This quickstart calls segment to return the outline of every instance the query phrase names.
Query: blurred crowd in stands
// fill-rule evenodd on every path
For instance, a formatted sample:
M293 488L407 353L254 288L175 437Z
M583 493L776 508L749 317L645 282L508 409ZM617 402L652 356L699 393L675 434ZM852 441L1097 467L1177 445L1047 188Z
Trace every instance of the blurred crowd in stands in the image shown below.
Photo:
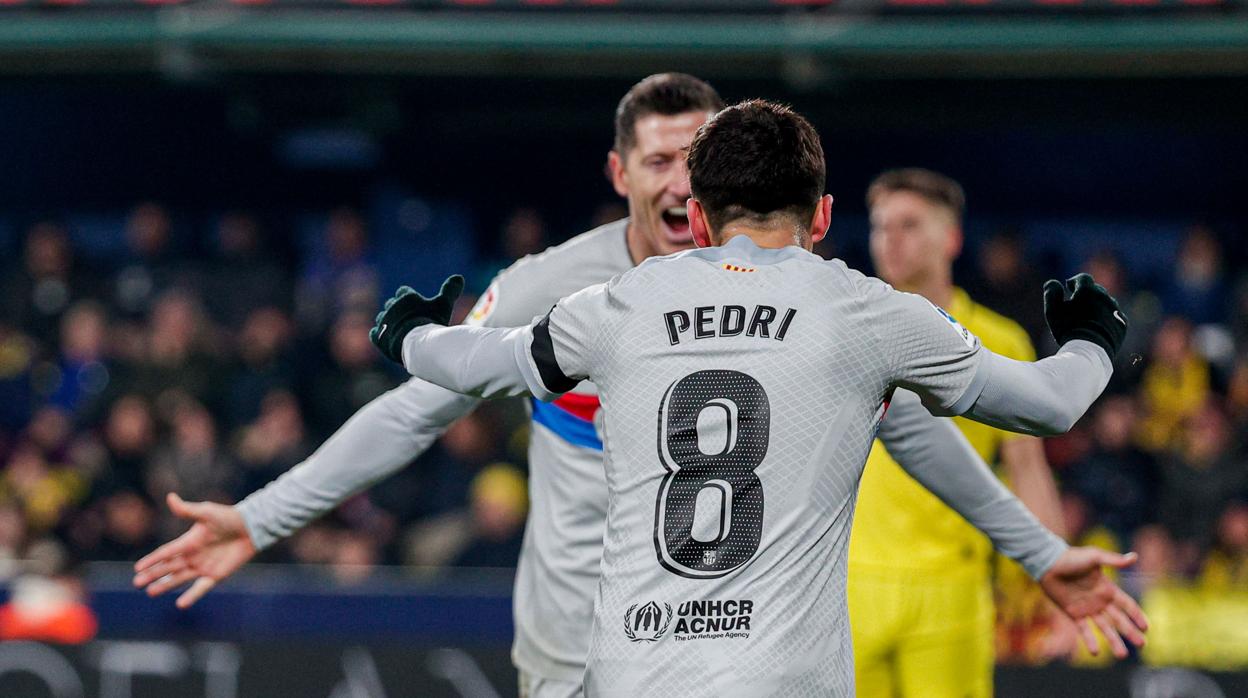
M166 492L176 491L189 500L237 501L304 459L359 408L404 378L371 345L366 334L385 291L367 215L345 207L319 218L317 244L298 246L248 212L226 213L189 235L168 208L143 202L125 216L123 255L102 265L81 251L71 225L49 220L25 227L5 255L0 303L0 581L27 564L68 577L85 561L132 561L182 530L162 503ZM1168 273L1141 278L1110 248L1080 263L1117 297L1133 323L1109 391L1069 435L1047 441L1072 540L1139 552L1142 561L1125 579L1137 595L1156 585L1179 583L1216 591L1248 588L1248 275L1218 231L1195 225L1183 235ZM518 554L526 510L524 405L515 401L488 405L457 423L410 467L264 555L264 560L329 564L344 583L368 574L369 565L512 566ZM964 266L974 272L961 280L975 299L1023 323L1044 355L1052 350L1039 301L1041 281L1057 273L1030 259L1026 236L1006 230L969 243ZM476 251L469 289L480 292L496 270L569 235L551 233L539 212L522 208L508 216L494 244ZM601 211L598 221L622 214L617 208ZM474 300L469 295L458 307L461 318Z
M1094 254L1081 265L1117 298L1132 323L1110 387L1070 434L1046 441L1046 449L1061 488L1067 529L1073 539L1141 553L1141 562L1131 573L1134 592L1164 580L1185 580L1215 589L1248 588L1248 275L1212 229L1194 224L1182 235L1168 278L1152 279L1152 285L1141 285L1117 254L1106 250ZM1014 234L993 235L975 252L979 274L969 289L974 297L1023 323L1044 355L1053 350L1035 294L1046 275L1027 261L1023 241Z
M242 212L222 215L199 249L174 246L172 215L159 204L143 203L125 218L125 259L103 268L87 264L66 228L54 222L36 223L6 260L0 301L0 578L15 570L14 560L44 553L69 566L88 561L133 561L180 530L163 503L169 490L193 500L237 501L301 461L363 405L399 383L404 375L377 352L366 337L382 293L365 222L358 212L345 208L326 215L314 255L293 254L270 238L256 218ZM266 555L268 560L333 564L348 578L375 564L514 566L526 511L523 406L488 407L459 422L412 467ZM545 226L536 212L521 209L506 223L505 263L545 247Z

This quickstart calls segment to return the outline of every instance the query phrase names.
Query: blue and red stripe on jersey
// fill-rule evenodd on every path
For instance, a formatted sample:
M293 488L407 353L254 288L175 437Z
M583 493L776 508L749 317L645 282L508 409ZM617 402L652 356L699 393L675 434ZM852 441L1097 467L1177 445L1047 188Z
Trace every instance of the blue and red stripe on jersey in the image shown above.
M604 449L594 425L594 416L600 407L599 396L571 393L566 393L550 404L532 398L532 417L534 421L544 426L566 441L574 445L600 451Z

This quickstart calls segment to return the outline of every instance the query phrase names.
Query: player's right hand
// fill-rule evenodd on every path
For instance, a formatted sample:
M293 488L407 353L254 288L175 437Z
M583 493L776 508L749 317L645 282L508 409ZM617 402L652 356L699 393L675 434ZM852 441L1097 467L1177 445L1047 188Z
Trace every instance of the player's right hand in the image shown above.
M1137 647L1143 646L1148 625L1147 618L1136 602L1102 572L1104 566L1123 568L1135 563L1137 556L1133 553L1123 555L1092 547L1071 547L1066 550L1046 573L1038 580L1041 587L1058 609L1074 621L1084 643L1091 654L1096 655L1099 651L1099 643L1089 624L1094 623L1108 642L1115 657L1124 658L1129 654L1124 639Z
M1120 349L1127 331L1127 321L1115 299L1087 273L1081 273L1067 280L1064 284L1056 280L1049 280L1044 285L1044 310L1047 324L1059 346L1073 339L1083 339L1100 345L1112 360Z
M370 340L390 360L403 366L402 347L405 337L412 329L426 324L449 325L455 302L462 292L465 284L464 278L459 275L452 275L445 280L436 296L428 299L407 286L399 287L375 318L375 325L369 333Z
M167 502L172 512L178 517L192 522L191 528L176 539L161 546L137 562L133 582L136 588L145 588L149 596L154 597L191 582L191 586L177 598L176 607L186 609L199 600L219 582L230 575L257 554L241 515L235 507L209 502L186 502L174 493L168 493Z

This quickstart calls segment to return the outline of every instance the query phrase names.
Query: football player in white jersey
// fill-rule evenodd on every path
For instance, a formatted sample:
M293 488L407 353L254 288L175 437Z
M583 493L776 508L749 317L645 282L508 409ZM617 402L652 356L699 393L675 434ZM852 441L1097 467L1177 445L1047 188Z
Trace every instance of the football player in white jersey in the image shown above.
M959 415L1019 432L1047 435L1067 430L1107 385L1126 327L1115 301L1086 275L1045 286L1046 317L1061 347L1055 356L1031 364L999 357L933 304L808 252L831 221L822 147L810 123L785 107L755 100L725 109L700 129L687 155L692 189L688 212L693 235L706 249L649 260L610 281L568 296L529 325L513 328L443 327L463 279L453 277L433 300L402 288L379 315L372 339L391 359L400 359L414 376L478 398L527 394L550 401L592 378L599 391L609 501L606 538L585 681L587 696L853 696L853 668L845 598L846 554L858 481L875 432L894 394L940 415ZM1049 532L984 468L933 461L941 496L1029 571L1062 610L1080 622L1091 647L1090 621L1114 642L1115 655L1126 655L1123 639L1139 646L1148 623L1134 602L1102 574L1101 566L1127 566L1134 557L1068 546Z

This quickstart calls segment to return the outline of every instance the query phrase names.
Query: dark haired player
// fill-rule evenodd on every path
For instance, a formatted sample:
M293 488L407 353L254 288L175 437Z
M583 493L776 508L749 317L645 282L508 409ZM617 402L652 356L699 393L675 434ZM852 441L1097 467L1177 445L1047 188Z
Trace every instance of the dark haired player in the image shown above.
M1046 315L1062 347L1056 356L1031 364L998 357L933 304L808 252L830 221L831 197L822 196L826 166L817 134L803 118L784 107L756 100L725 109L700 129L689 150L691 233L704 249L647 261L612 280L569 296L529 326L512 328L444 327L460 280L454 276L432 300L403 288L379 316L373 339L393 359L396 341L410 373L450 389L486 398L529 393L549 401L592 378L600 391L609 500L607 528L585 683L587 696L850 696L855 691L845 592L848 541L857 485L876 428L897 388L915 391L929 410L1041 435L1066 431L1103 390L1126 329L1113 299L1085 275L1045 286ZM1128 565L1132 558L1090 548L1068 548L1041 525L983 469L952 469L938 477L950 502L1024 564L1063 611L1140 645L1146 622L1135 603L1101 574L1101 564Z
M529 448L531 506L516 580L514 609L516 634L513 650L522 695L558 698L580 694L594 594L599 572L607 498L602 466L603 445L596 424L599 406L596 388L587 381L551 404L533 401L533 423ZM398 471L433 443L453 421L471 411L478 401L414 379L369 403L303 463L235 506L183 502L172 494L169 502L175 513L195 523L187 533L138 561L134 582L155 596L194 581L178 600L179 608L192 604L262 550L328 512L355 493ZM622 273L647 258L692 247L684 205L689 194L684 152L699 127L724 104L712 86L688 74L664 73L642 79L620 101L615 116L615 140L608 161L615 190L628 201L629 217L585 233L540 254L520 260L495 278L465 322L483 326L518 326L549 310L559 298Z

